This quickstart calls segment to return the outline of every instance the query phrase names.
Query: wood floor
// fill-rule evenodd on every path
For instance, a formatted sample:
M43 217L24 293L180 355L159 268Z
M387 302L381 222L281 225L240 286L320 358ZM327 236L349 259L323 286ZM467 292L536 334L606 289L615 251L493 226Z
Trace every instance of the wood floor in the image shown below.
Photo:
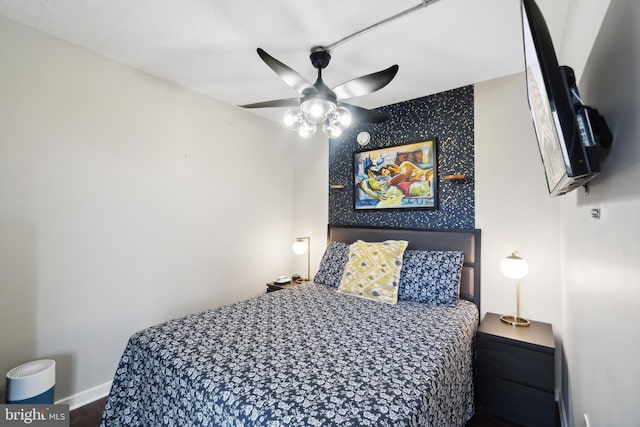
M70 412L70 427L96 427L100 425L103 410L106 403L107 397L105 397L91 403L76 409Z
M100 423L103 409L106 402L106 397L89 404L71 411L70 416L70 427L98 427ZM482 414L476 414L466 425L465 427L515 427L514 425Z

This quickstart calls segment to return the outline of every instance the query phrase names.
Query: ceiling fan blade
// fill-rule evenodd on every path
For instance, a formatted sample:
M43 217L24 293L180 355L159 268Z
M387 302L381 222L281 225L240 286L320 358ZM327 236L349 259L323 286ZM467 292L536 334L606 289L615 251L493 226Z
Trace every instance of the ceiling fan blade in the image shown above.
M397 64L387 68L387 69L350 80L335 87L332 90L339 99L352 98L368 94L378 90L385 86L394 78L397 73L399 68Z
M354 115L354 120L366 123L381 123L386 121L390 119L389 115L373 110L371 110L351 104L340 102L337 104L346 108Z
M312 84L296 71L274 58L261 48L257 48L257 52L263 61L290 86L296 90L299 94L304 94L305 90L314 89Z
M287 98L289 99L284 99L268 101L249 104L243 105L238 106L244 108L261 108L284 107L295 107L300 105L300 98Z

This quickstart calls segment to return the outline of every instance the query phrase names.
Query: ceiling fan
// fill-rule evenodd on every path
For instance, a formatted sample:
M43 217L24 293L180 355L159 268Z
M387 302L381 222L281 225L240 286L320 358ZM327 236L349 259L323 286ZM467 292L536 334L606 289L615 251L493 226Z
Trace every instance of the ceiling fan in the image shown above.
M296 71L274 58L261 48L257 48L257 53L264 62L290 86L300 93L301 97L275 100L244 105L240 107L248 108L291 107L285 115L284 121L286 126L297 131L301 136L308 137L314 133L318 125L322 124L323 129L327 135L332 138L338 137L346 127L350 125L353 115L360 121L368 123L382 123L390 118L385 114L344 102L340 99L353 98L374 92L384 87L394 78L398 71L398 65L394 65L384 70L355 78L332 88L328 87L322 79L322 70L328 66L331 56L327 48L319 46L311 49L310 59L312 64L318 71L317 80L312 84Z
M384 70L355 78L332 88L328 87L322 80L322 70L328 66L331 58L330 51L339 45L355 37L434 3L439 0L421 0L420 4L371 25L327 46L316 46L311 49L310 59L312 64L318 71L316 81L312 84L296 71L274 58L261 48L257 48L257 53L264 62L290 86L300 93L301 97L275 100L242 105L243 108L290 107L284 117L285 126L297 131L300 136L307 138L314 134L320 124L328 138L337 138L351 124L353 116L364 123L382 123L390 118L385 114L341 101L371 93L381 89L392 81L399 69L398 65L394 65Z

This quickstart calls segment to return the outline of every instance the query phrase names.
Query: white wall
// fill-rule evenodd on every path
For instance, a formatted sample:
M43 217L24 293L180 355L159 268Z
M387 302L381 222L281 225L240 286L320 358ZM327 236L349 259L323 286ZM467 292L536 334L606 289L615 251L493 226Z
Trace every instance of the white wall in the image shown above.
M559 204L558 200L549 197L543 169L527 104L525 79L523 73L512 76L475 84L476 227L482 229L482 312L515 313L515 283L501 274L499 266L501 259L517 249L529 264L529 273L521 282L521 315L526 318L552 323L557 335L559 331L560 313Z
M611 0L570 0L566 23L564 23L562 42L555 46L558 59L561 65L570 65L574 70L577 81L580 81L581 76L602 22L604 16L610 4ZM555 0L547 5L555 8ZM549 21L547 25L553 25ZM542 9L544 14L546 9Z
M293 233L295 237L307 236L311 238L310 269L311 279L315 276L322 256L326 248L327 238L328 210L328 164L329 142L323 132L319 131L309 140L297 138L295 144L296 149L295 153L293 197L295 202L293 208ZM307 254L303 255L294 255L293 272L306 277L307 271Z
M291 136L278 125L231 106L227 106L34 31L0 17L0 372L35 358L53 358L58 362L56 392L57 400L90 391L69 401L73 404L92 398L90 389L110 381L129 335L143 327L187 313L264 293L266 281L290 269L293 208L293 169L274 165L293 165L294 147Z
M482 313L491 312L502 314L516 313L515 282L505 277L501 272L499 266L501 259L517 249L529 264L529 273L521 282L521 316L533 320L551 323L556 337L556 376L560 379L561 341L561 261L559 229L559 200L549 196L532 122L527 103L524 72L516 75L475 84L475 124L476 226L482 230L482 279L481 303Z
M640 407L637 402L640 392L639 335L637 330L640 323L640 272L638 265L640 250L640 143L640 4L636 0L617 0L611 2L579 84L580 92L587 104L596 107L605 117L614 135L613 145L608 156L602 163L602 174L593 181L588 195L576 192L562 199L561 210L562 238L565 266L563 300L565 363L565 381L563 394L569 397L570 426L583 426L583 414L588 414L592 426L637 426L640 419ZM592 219L588 213L591 208L601 208L601 220Z

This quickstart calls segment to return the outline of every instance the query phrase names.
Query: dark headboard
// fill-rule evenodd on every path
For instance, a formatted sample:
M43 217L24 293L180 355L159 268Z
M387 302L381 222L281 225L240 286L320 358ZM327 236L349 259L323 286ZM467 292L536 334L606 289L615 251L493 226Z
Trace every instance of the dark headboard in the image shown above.
M480 311L480 277L481 233L479 229L469 230L440 230L397 228L387 228L328 225L328 242L337 241L352 243L357 240L372 241L395 240L405 240L409 242L408 249L423 250L458 250L464 252L464 262L461 281L460 297L475 303Z

